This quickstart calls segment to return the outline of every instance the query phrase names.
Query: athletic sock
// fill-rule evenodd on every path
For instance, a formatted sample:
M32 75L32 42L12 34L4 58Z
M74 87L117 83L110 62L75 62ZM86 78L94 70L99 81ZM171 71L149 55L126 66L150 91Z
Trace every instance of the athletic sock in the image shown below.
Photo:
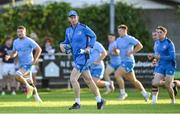
M101 102L102 99L101 96L96 96L96 100L97 102Z
M159 92L158 87L154 86L152 86L152 87L152 103L156 103L157 102L158 94L158 90Z
M145 90L142 90L141 93L144 97L148 94L147 93Z
M106 81L104 83L106 88L109 88L110 84L110 82Z
M75 98L75 102L80 105L80 98Z
M120 89L120 94L125 94L125 92L126 94L125 89Z
M157 101L157 95L152 95L152 103L156 103Z

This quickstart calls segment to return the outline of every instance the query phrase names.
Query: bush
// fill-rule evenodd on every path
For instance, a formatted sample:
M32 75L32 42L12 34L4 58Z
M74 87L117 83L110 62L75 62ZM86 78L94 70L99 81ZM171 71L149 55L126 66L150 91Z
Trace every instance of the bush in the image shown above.
M1 40L0 38L0 43L2 43L6 34L11 34L14 38L16 35L16 29L18 25L23 25L27 27L28 33L32 32L33 31L37 33L40 39L40 43L42 44L45 35L46 36L50 36L54 39L56 47L58 47L58 42L64 40L65 29L69 26L69 21L68 23L67 15L68 11L72 9L73 8L69 5L71 4L63 3L53 3L46 6L34 5L35 6L27 5L13 8L3 9L4 13L3 12L0 16L0 33ZM118 3L117 2L115 12L116 10L115 23L117 27L120 24L124 24L128 25L129 29L129 34L134 36L140 40L145 46L143 51L147 51L151 50L151 39L150 39L148 31L147 31L141 18L141 10L139 9L134 9L133 7L120 3ZM80 16L80 22L81 22L87 25L92 28L95 32L97 36L98 41L102 42L103 45L107 46L107 36L109 29L109 7L108 3L100 6L90 6L83 8L78 8L74 9L77 10Z

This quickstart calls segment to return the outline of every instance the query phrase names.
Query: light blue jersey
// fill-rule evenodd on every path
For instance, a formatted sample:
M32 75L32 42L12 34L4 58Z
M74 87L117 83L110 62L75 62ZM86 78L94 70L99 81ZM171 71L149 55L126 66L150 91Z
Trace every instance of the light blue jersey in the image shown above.
M137 39L132 36L128 35L124 35L126 36L120 37L116 40L118 50L119 48L120 50L121 61L126 62L131 62L135 63L134 56L133 55L129 56L128 55L127 56L128 52L133 51L135 44L136 46L139 42Z
M100 58L101 54L102 53L107 51L105 49L102 45L102 44L96 41L94 46L91 50L90 55L90 59L88 61L90 65L90 67L91 75L97 78L98 78L102 79L104 74L104 70L105 68L104 67L104 63L102 59L100 63L101 64L94 64L94 62L98 60Z
M65 40L63 43L64 44L69 44L71 48L72 53L75 65L76 68L81 71L86 70L88 69L86 67L85 69L87 62L88 58L89 60L89 55L87 54L83 54L79 52L81 51L79 50L84 49L89 46L89 47L93 48L94 45L96 40L96 36L94 32L87 26L83 24L79 23L75 26L76 27L71 26L66 29Z
M18 55L18 61L20 66L25 65L32 65L33 57L33 52L32 54L33 49L37 48L38 47L40 46L34 41L30 38L28 37L26 37L22 39L18 38L14 41L13 46L13 51L17 51Z
M114 55L113 53L113 49L116 48L117 48L117 46L116 41L112 42L111 42L108 47L108 54L110 59L110 63L109 61L110 66L114 68L115 69L116 69L120 66L121 62L121 58L120 55Z
M90 60L89 58L88 62L93 65L90 66L97 67L101 67L101 64L98 65L93 63L98 60L100 57L102 52L106 52L105 48L102 46L102 44L96 41L94 46L91 50L90 55ZM102 63L103 63L102 59L101 62Z

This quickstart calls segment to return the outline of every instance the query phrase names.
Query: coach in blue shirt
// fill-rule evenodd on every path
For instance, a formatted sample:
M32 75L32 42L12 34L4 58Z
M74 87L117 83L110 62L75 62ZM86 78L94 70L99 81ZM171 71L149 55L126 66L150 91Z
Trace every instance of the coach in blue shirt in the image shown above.
M70 80L74 90L75 96L75 103L68 109L80 109L80 88L78 80L81 74L82 74L83 77L85 81L96 97L97 105L97 109L102 109L105 103L105 102L101 97L99 90L96 85L92 79L87 62L87 61L89 58L90 49L93 48L94 45L96 40L96 36L94 32L87 26L79 22L79 17L76 11L72 10L68 13L68 18L71 24L71 26L66 29L65 36L65 41L60 44L60 48L62 52L69 52L70 49L71 51L74 62L74 67L71 73Z
M155 87L157 87L161 85L161 79L164 78L165 80L165 85L168 91L169 95L171 99L171 103L175 104L175 97L172 85L174 78L175 69L176 65L175 58L176 60L175 47L172 41L166 36L167 34L167 30L166 28L162 26L159 26L156 28L157 30L159 40L157 40L154 47L155 59L157 59L157 66L155 68L155 74L154 78L152 82L152 85ZM155 98L154 97L152 103L155 104L157 99L157 94Z

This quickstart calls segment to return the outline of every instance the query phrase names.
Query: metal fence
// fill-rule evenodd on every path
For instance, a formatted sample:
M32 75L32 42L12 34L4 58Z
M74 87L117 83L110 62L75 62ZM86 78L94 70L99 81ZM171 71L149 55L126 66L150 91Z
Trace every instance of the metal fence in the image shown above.
M39 75L43 76L41 78L42 80L39 85L41 85L44 87L64 87L69 86L69 78L72 68L73 63L71 55L67 55L62 53L56 53L56 59L54 60L41 60L40 64L41 72ZM151 81L153 77L153 71L154 67L152 63L147 58L147 53L139 53L135 55L136 64L135 69L136 78L137 77L145 86L149 86L151 85ZM180 54L177 54L177 70L180 71L180 65L179 67L180 59ZM83 86L84 86L84 82L81 78L80 80L80 84ZM129 87L129 82L125 81L127 87L128 85ZM108 60L108 57L105 61L106 64ZM112 80L114 80L114 78L115 77L111 76Z

